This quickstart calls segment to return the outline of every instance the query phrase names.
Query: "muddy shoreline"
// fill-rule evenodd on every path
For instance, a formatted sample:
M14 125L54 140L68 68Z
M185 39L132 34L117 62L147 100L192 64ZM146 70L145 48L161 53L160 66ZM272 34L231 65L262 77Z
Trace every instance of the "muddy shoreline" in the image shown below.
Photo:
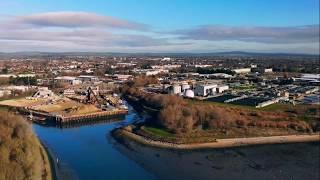
M177 149L196 150L194 149L228 148L244 146L275 144L300 143L313 142L320 142L320 134L314 134L292 135L277 136L261 137L239 138L221 139L217 139L216 142L199 143L185 144L180 144L165 142L158 141L138 135L132 132L126 130L122 128L120 128L113 131L112 134L117 140L124 138L132 140L142 144L160 148Z

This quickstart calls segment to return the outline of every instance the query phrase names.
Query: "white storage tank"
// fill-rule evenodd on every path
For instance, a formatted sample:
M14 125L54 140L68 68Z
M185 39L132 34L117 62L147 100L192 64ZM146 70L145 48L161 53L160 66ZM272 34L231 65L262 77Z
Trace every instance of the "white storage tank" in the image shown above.
M191 89L187 89L189 90L186 90L184 96L190 98L194 98L194 91L191 90Z

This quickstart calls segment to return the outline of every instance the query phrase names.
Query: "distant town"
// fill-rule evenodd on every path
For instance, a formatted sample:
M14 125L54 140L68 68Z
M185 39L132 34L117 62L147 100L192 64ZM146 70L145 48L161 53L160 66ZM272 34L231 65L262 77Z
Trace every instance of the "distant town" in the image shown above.
M139 56L78 56L74 55L68 56L57 55L49 56L31 57L1 58L0 63L1 75L0 98L13 97L31 91L40 91L33 96L51 98L53 94L74 99L80 102L84 97L89 87L93 90L93 94L97 96L102 93L106 94L107 90L111 91L127 81L139 76L154 76L158 78L159 84L144 88L149 92L165 94L175 94L184 97L198 99L204 101L250 106L260 108L276 103L301 104L319 104L319 90L320 80L318 58L288 57L269 57L263 56L259 57L233 56L179 56L175 57ZM102 85L108 89L101 89Z
M0 111L7 120L17 120L12 129L12 137L19 136L24 137L18 129L20 123L32 122L41 136L55 144L55 139L46 137L46 133L50 133L48 127L54 127L64 129L99 124L126 121L117 125L110 124L110 135L120 144L131 147L127 144L134 142L163 149L186 150L217 148L230 148L242 146L274 144L319 142L320 123L319 119L320 91L319 56L287 55L245 54L239 53L207 55L193 55L173 54L169 55L149 54L127 54L107 55L90 53L68 54L62 53L46 54L0 54ZM45 142L41 140L40 151L36 148L32 151L38 154L46 154L37 164L44 179L66 179L65 167L60 167L59 157L52 153ZM61 136L62 143L71 135L60 135L60 130L56 136ZM85 138L89 133L80 131ZM34 144L39 144L37 139L33 137Z
M185 1L181 0L80 0L76 1L56 0L41 1L37 0L0 0L0 180L214 180L320 180L320 51L319 0L236 0L232 1L216 0Z

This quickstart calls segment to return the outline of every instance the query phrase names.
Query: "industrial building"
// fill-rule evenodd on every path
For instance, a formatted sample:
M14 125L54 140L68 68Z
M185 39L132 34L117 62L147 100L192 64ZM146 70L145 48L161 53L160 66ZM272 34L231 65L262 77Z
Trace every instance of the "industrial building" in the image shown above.
M96 76L86 75L79 75L81 76L76 77L84 83L85 82L98 82L99 80L100 79Z
M197 83L195 87L194 92L196 96L206 96L213 95L217 92L216 91L217 84L213 84L209 83L208 84L204 83Z
M232 71L236 73L236 74L249 73L251 72L251 68L241 68L237 69L233 69Z
M81 79L80 81L77 77L65 76L62 76L54 78L55 83L64 83L72 85L76 85L81 83Z
M140 74L147 75L145 76L150 76L159 74L164 73L169 73L169 70L165 69L134 69L133 72Z
M170 86L168 90L169 90L169 94L181 94L182 92L182 90L181 85L177 84L173 84L175 85Z

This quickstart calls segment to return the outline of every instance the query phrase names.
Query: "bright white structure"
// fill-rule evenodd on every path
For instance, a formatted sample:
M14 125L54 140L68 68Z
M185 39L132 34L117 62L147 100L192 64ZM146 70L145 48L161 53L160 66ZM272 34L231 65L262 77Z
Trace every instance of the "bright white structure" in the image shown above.
M100 79L96 76L85 75L81 75L76 78L80 80L83 82L98 82L99 80Z
M192 87L187 83L183 83L181 86L181 91L184 92Z
M60 83L66 83L72 85L80 84L81 82L80 80L75 77L67 76L62 76L54 78L55 82Z
M302 74L302 76L300 77L294 78L293 77L294 81L305 83L308 83L316 85L319 85L320 83L320 74Z
M266 73L272 73L273 71L273 69L271 68L254 68L253 67L252 72Z
M66 89L63 91L63 95L66 96L71 96L75 95L75 91L72 89Z
M160 61L170 61L172 59L169 57L165 57Z
M18 77L35 77L37 75L35 74L19 74Z
M180 68L181 66L182 65L174 64L168 64L166 65L155 65L150 67L153 69L171 69Z
M118 74L114 74L113 77L114 78L118 80L125 81L133 77L132 75Z
M320 80L320 74L302 74L301 78L315 80Z
M136 69L133 71L139 74L143 74L147 76L156 75L162 73L167 73L170 71L166 69Z
M217 87L216 90L217 93L222 93L230 88L229 87L228 85L221 85Z
M193 91L190 89L189 89L185 91L184 96L190 98L194 98L195 94L194 96L194 91Z
M9 90L0 90L0 97L6 96L7 95L11 95L11 91Z
M271 68L267 68L263 70L265 71L263 72L268 73L273 72L273 69Z
M162 69L157 69L159 70L148 71L144 74L148 76L152 75L156 75L162 73L167 73L170 71Z
M22 86L16 86L12 85L10 86L5 86L0 88L2 90L16 91L20 91L24 92L29 90L31 88L35 88L35 86L26 86L20 85Z
M200 84L196 84L195 89L194 91L195 95L200 96L204 96L213 95L217 92L216 91L217 84L212 84L198 83Z
M235 69L231 70L238 74L244 73L248 73L251 72L251 68L240 68L239 69Z
M33 98L46 98L53 97L54 95L54 93L50 90L46 88L42 88L38 90L32 97Z
M257 64L251 64L250 67L253 68L257 68Z
M210 76L222 78L231 78L234 76L224 73L213 73L215 74L211 74Z
M18 77L14 74L0 74L0 78L10 78L11 77L15 78Z
M179 94L183 91L181 91L181 86L177 84L175 84L171 86L169 92L171 94Z

